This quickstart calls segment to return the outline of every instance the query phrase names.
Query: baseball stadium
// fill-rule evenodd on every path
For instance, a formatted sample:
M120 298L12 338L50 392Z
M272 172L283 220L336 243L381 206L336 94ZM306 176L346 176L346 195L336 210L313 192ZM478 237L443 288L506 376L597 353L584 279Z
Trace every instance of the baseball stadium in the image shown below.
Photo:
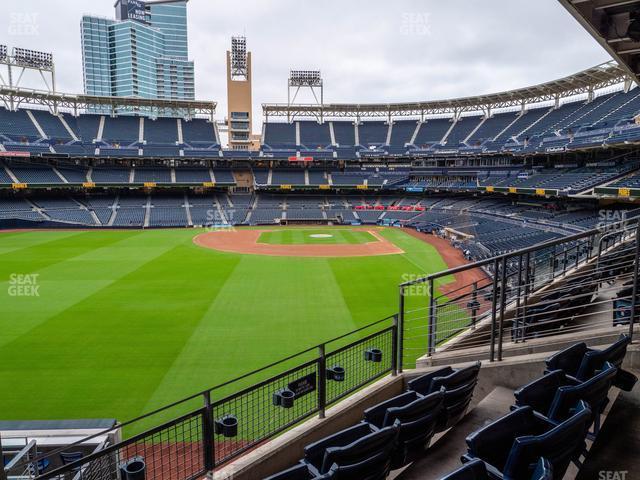
M287 81L287 103L261 103L261 118L254 118L251 36L232 36L226 52L226 113L214 101L195 98L194 66L186 46L188 0L117 0L115 19L84 15L80 21L84 93L57 91L55 53L0 44L0 386L0 480L320 480L640 479L640 360L639 335L640 183L640 0L558 0L562 13L608 55L611 60L564 77L500 92L390 104L381 95L358 103L326 103L322 71L291 68ZM37 89L22 83L30 74L41 82Z

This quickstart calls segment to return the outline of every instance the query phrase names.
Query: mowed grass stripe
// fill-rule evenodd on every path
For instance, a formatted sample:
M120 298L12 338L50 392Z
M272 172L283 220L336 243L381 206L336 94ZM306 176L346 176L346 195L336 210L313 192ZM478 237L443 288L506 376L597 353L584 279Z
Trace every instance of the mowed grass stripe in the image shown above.
M5 346L0 353L0 382L6 385L15 385L11 396L0 399L0 411L12 418L65 418L105 417L132 418L140 413L187 340L216 293L207 278L213 267L222 273L225 261L238 261L183 245L178 246L40 325L24 336ZM47 408L35 412L25 398L42 399L45 391ZM37 352L38 363L25 362L26 352ZM177 397L186 394L178 385L174 385Z
M3 307L3 321L0 321L0 346L28 333L32 328L65 310L163 253L173 247L169 243L161 247L147 248L141 251L142 238L135 236L127 236L119 241L52 265L40 270L37 280L37 296L12 296L9 281L0 282L0 295ZM135 251L135 255L125 256L126 251Z
M53 231L43 235L43 232L31 231L22 232L0 233L0 259L3 259L2 255L12 253L17 253L21 250L38 245L43 245L61 239L70 238L82 232L75 231Z
M78 233L71 236L29 246L25 248L0 255L0 280L7 281L12 274L27 274L36 273L44 268L93 250L119 242L124 238L142 234L138 231L131 232L95 231Z
M310 259L243 256L205 315L147 406L148 410L177 400L176 385L180 385L185 393L193 393L229 380L354 329L356 325L335 281L331 267L326 259ZM258 376L231 387L235 389L263 378ZM220 399L225 392L216 392L216 398Z

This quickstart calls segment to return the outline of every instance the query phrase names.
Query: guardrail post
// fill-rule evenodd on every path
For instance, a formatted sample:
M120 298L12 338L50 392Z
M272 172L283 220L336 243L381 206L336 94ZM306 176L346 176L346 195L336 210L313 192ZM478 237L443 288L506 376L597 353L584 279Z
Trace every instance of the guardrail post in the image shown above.
M392 353L391 362L392 376L397 376L398 372L399 359L398 358L399 352L401 352L399 345L401 335L399 333L399 315L394 315L393 319L392 342Z
M472 311L472 328L474 328L475 329L477 321L477 314L478 310L477 305L479 305L477 298L478 298L478 283L477 281L473 283L472 298L472 302L473 306Z
M522 277L523 273L523 256L521 254L518 261L518 268L516 298L516 307L514 320L512 322L512 338L515 343L519 342L518 334L521 316L521 298L523 279Z
M215 467L215 452L213 407L212 407L210 390L203 393L205 410L203 418L203 443L204 465L206 471L212 471Z
M404 291L404 287L400 285L399 292L399 312L397 318L398 340L398 358L397 362L398 370L401 374L403 371L403 365L404 343L404 314L405 308Z
M492 307L491 320L490 343L490 362L493 362L495 359L495 346L496 324L497 293L498 287L498 281L499 267L498 258L495 258L493 267L494 275L492 291Z
M433 279L429 279L429 302L428 325L428 356L432 356L435 352L436 346L435 344L436 340L436 333L435 331L437 322L436 315L434 283Z
M528 305L528 299L532 284L534 281L533 277L531 273L530 257L530 253L528 252L525 257L525 281L524 298L524 302L522 312L522 316L520 320L520 330L518 331L518 335L523 343L526 341L526 327L525 322L527 313Z
M325 419L326 403L326 386L327 382L326 373L326 358L325 343L318 346L318 390L317 388L318 396L318 401L319 419Z
M568 250L565 244L564 248L563 265L562 274L565 275L566 273L568 262Z
M505 256L502 261L501 281L500 300L500 312L498 328L498 361L502 361L503 340L504 320L506 301L507 279L507 257Z
M3 463L1 464L0 465L0 480L7 480L7 475L4 468L4 463ZM4 459L3 451L2 446L2 439L0 436L0 459Z
M632 298L630 316L629 335L632 340L633 338L635 321L636 317L636 307L638 291L638 281L640 253L640 220L636 228L635 250L634 263L634 280L632 292Z

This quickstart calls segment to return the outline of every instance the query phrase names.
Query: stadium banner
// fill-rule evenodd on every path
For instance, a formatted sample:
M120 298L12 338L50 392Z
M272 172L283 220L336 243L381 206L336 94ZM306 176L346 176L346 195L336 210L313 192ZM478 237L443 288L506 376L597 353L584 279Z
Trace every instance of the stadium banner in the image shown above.
M157 185L157 183L155 182L144 182L143 185L146 188L155 188Z
M485 188L486 192L494 192L495 190L493 186L486 186Z
M358 185L355 187L359 190L367 190L368 188L368 186L366 185Z
M319 185L319 189L322 190L328 190L332 187L330 185L326 184L321 184L323 185Z
M95 186L97 185L93 182L83 182L82 186L88 189L97 187Z
M537 188L539 189L535 189L535 195L540 196L544 196L546 195L546 191L545 189L541 189Z
M289 383L287 388L294 393L296 399L308 394L316 390L316 374L315 372Z
M280 185L280 189L283 190L292 190L292 185L285 184L281 184L283 185Z
M420 187L406 187L405 190L406 192L413 193L422 193L426 190L424 188Z
M29 152L17 151L0 151L0 157L30 157L30 153Z
M627 197L627 198L631 196L631 189L629 188L619 188L618 191L618 196L621 197Z
M206 188L213 188L215 187L215 183L213 182L203 182L202 186Z
M26 183L13 183L12 185L12 189L17 190L27 189L28 188L28 184Z
M508 192L511 193L517 193L517 188L515 187L508 187Z

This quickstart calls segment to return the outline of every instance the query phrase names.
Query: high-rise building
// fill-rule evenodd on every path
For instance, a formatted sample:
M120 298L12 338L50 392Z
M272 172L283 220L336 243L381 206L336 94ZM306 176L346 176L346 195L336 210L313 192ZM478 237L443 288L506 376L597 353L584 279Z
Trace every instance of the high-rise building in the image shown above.
M81 25L84 88L87 95L116 96L172 100L191 100L195 99L194 74L194 64L188 58L187 19L187 0L158 0L145 2L138 0L116 0L116 19L109 19L92 16L83 16Z

